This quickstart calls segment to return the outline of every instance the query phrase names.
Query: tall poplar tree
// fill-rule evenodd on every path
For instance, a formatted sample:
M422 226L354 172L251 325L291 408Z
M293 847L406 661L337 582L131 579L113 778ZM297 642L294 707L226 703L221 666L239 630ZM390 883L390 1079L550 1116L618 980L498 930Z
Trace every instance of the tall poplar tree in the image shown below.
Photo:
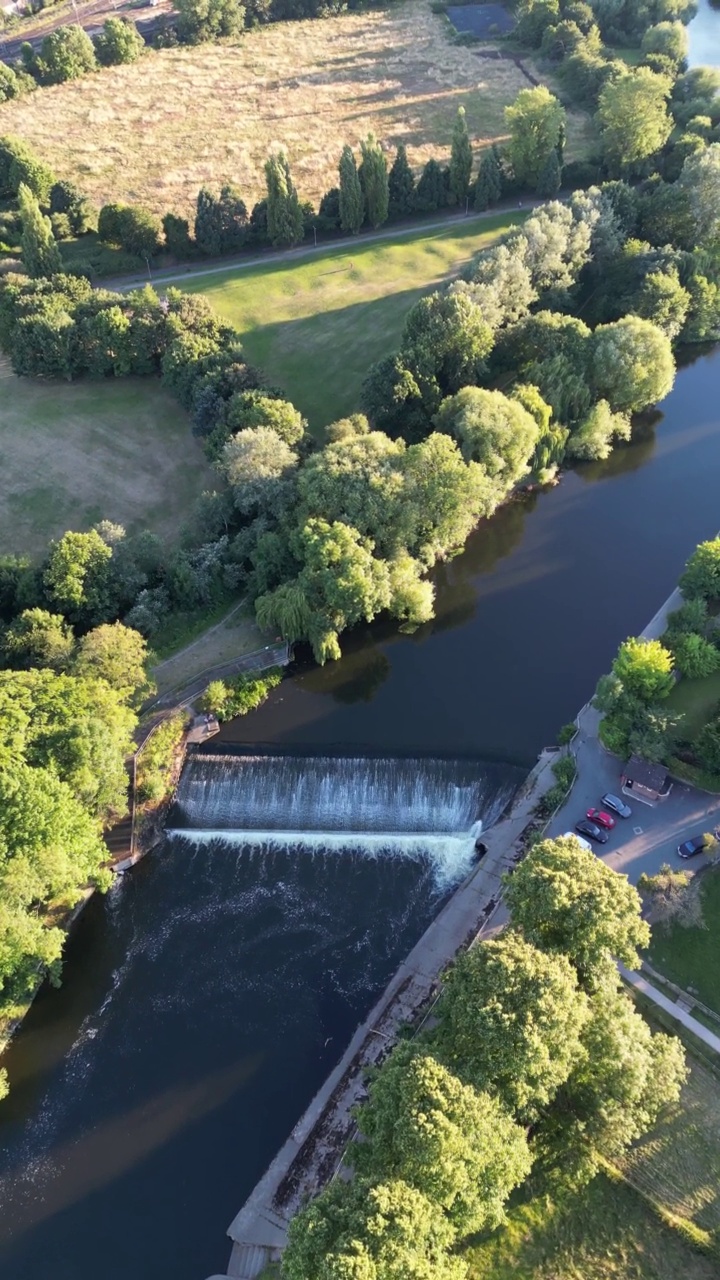
M287 156L282 150L268 157L265 166L267 189L267 217L268 235L272 244L277 247L290 247L300 242L304 234L303 215L298 196L292 180Z
M62 262L59 250L54 238L50 219L42 214L38 201L28 186L21 182L18 192L18 201L22 222L21 251L23 261L30 276L35 277L51 276L62 271Z
M343 232L354 234L358 234L364 219L364 201L355 158L349 145L344 145L339 165L340 193L339 197L340 225Z
M407 152L404 144L399 144L395 160L390 170L388 181L389 193L389 216L398 218L408 216L413 213L415 206L415 180L407 158Z
M464 107L460 106L457 112L456 122L453 131L449 171L450 193L452 202L459 205L465 202L468 194L472 167L472 151L467 126Z
M367 219L372 227L377 228L387 221L389 205L389 192L387 163L381 147L374 135L370 133L365 141L361 143L363 184Z

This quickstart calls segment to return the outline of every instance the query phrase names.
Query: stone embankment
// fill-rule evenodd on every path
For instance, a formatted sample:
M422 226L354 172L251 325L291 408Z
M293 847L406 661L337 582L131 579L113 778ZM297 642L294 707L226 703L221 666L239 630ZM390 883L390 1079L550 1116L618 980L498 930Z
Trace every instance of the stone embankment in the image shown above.
M354 1130L353 1110L364 1096L366 1071L387 1055L401 1027L426 1019L437 997L440 977L460 948L472 942L497 909L501 892L501 878L522 856L521 839L539 799L556 781L551 768L558 754L554 751L544 752L516 797L509 815L482 836L488 850L480 863L457 890L405 960L364 1023L357 1030L347 1050L228 1229L233 1245L227 1275L238 1280L254 1280L284 1250L289 1222L300 1206L335 1175Z

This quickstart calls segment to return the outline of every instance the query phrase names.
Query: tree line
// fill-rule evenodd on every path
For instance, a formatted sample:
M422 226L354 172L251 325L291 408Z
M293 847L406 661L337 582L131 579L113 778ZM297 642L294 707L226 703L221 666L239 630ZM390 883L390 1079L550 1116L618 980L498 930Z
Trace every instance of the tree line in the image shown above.
M398 1044L368 1081L368 1098L356 1111L358 1137L342 1157L353 1178L337 1178L292 1219L281 1273L289 1280L336 1280L351 1275L376 1280L462 1280L468 1274L459 1247L466 1238L501 1226L508 1197L530 1179L534 1190L579 1186L653 1126L664 1105L677 1100L686 1073L682 1047L676 1038L652 1032L620 985L615 960L634 967L650 939L636 890L570 836L538 842L504 884L511 924L499 939L482 940L458 957L445 979L434 1027Z

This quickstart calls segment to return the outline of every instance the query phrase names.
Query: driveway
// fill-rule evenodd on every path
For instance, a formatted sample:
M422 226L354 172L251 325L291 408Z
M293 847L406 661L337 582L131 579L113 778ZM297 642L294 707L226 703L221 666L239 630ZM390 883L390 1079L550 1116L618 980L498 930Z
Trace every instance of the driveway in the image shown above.
M697 869L705 864L704 854L700 854L691 860L682 860L677 853L677 845L690 837L710 830L720 823L720 796L713 796L676 781L667 799L651 806L628 796L623 796L632 809L632 817L618 820L606 845L593 844L594 850L613 870L626 874L634 884L642 873L656 873L664 862L678 869ZM621 762L602 748L596 735L600 714L588 705L581 711L578 721L580 728L572 748L577 760L578 774L569 799L549 825L548 835L553 837L573 830L576 823L590 807L600 807L601 796L608 791L620 796Z

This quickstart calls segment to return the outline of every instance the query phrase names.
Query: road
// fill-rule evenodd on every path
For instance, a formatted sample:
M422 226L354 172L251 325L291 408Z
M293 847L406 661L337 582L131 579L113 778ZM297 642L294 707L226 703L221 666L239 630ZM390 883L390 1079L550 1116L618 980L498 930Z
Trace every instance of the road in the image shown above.
M431 222L414 221L408 224L387 226L384 230L360 235L323 240L314 245L301 245L288 250L266 251L256 256L238 255L215 260L212 265L203 266L195 262L181 264L169 271L150 271L149 275L140 274L97 280L97 287L116 291L129 290L151 282L154 287L185 282L191 279L285 262L294 264L315 256L340 249L361 248L366 245L444 229L490 218L507 213L528 213L547 201L526 199L521 202L507 202L482 213L459 214L454 212Z

